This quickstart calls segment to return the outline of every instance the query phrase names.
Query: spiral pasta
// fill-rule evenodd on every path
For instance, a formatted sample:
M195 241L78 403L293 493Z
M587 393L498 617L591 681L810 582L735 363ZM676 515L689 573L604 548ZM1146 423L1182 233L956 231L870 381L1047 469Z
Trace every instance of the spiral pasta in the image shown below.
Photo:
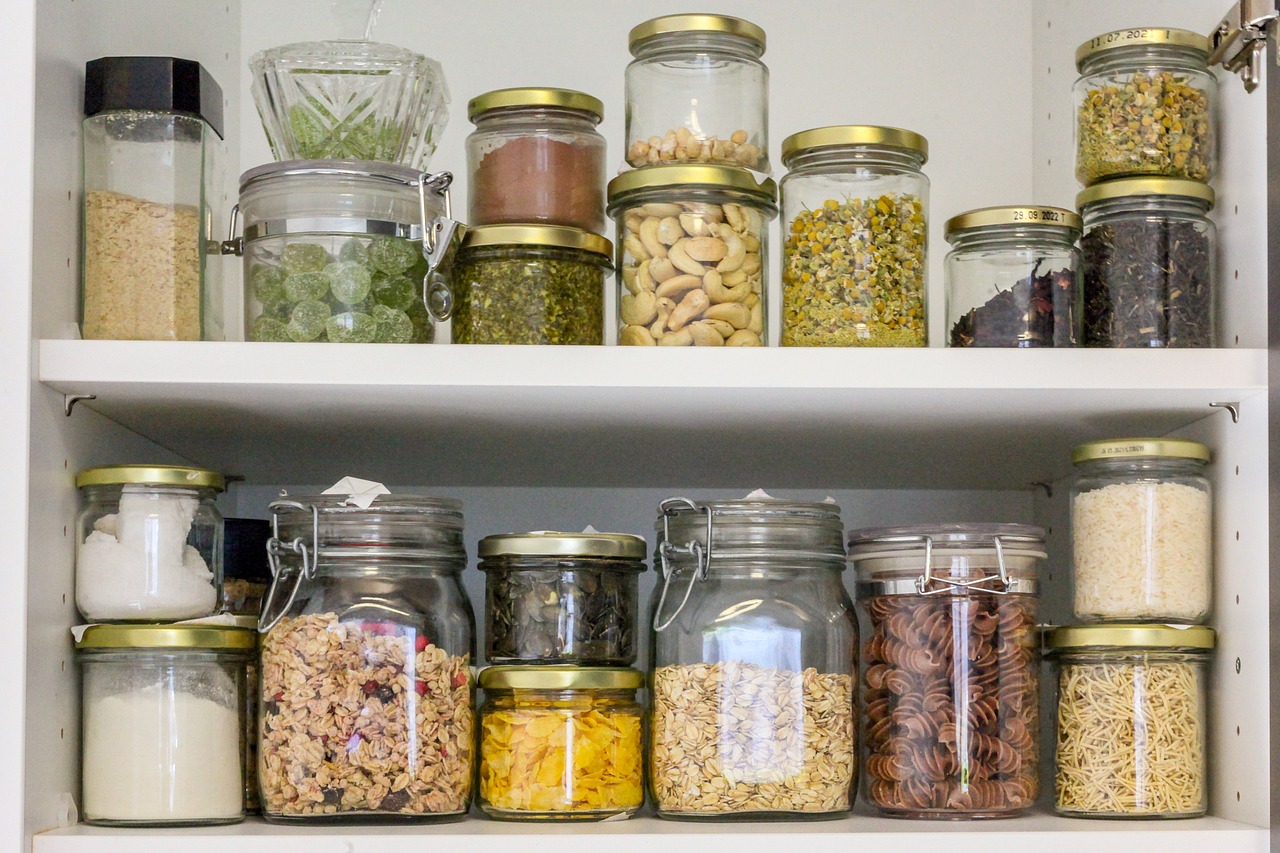
M965 594L928 596L877 596L868 602L872 626L864 675L868 795L875 805L888 812L921 816L963 813L1009 813L1031 806L1038 793L1038 689L1034 598L971 591Z

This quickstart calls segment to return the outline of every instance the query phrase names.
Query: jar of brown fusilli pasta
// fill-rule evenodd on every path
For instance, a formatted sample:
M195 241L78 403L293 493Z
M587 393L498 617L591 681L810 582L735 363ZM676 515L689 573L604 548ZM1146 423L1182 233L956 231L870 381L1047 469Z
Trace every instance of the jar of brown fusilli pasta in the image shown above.
M941 524L853 531L849 538L849 561L858 568L858 598L870 618L870 635L864 647L864 788L867 801L887 815L917 818L988 818L1013 816L1030 807L1038 795L1038 672L1036 622L1038 564L1046 557L1043 529L1021 524Z
M1055 660L1058 682L1055 789L1055 810L1065 816L1100 818L1179 818L1205 815L1209 798L1206 768L1206 706L1207 668L1216 639L1213 629L1201 626L1111 624L1059 627L1046 632L1045 651Z

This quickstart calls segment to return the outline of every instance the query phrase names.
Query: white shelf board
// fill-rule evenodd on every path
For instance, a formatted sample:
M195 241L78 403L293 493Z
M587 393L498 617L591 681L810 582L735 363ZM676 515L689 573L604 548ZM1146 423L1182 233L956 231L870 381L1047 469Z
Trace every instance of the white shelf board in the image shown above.
M1266 351L1243 349L1145 351L1079 350L687 349L132 342L45 340L39 344L39 379L64 394L96 394L90 408L204 465L257 482L323 482L356 470L385 481L436 485L753 486L763 482L790 487L1024 488L1033 481L1052 481L1069 470L1069 448L1080 441L1134 434L1161 435L1213 413L1210 403L1245 399L1266 390Z
M1159 850L1163 853L1202 853L1206 850L1259 853L1267 850L1268 830L1213 817L1182 821L1122 821L1074 820L1040 813L1010 820L966 822L899 820L859 815L837 821L760 823L707 823L669 822L646 816L619 822L546 825L499 822L477 819L451 824L410 827L363 826L307 827L268 825L256 819L228 827L169 829L135 829L80 826L35 835L32 853L167 853L179 847L186 853L220 853L232 847L239 853L403 853L446 849L501 853L598 853L605 846L614 853L648 853L656 842L668 853L733 853L776 850L785 845L803 848L808 853L900 853L944 849L951 853L990 853L994 850L1034 850L1038 853L1132 853L1136 850Z

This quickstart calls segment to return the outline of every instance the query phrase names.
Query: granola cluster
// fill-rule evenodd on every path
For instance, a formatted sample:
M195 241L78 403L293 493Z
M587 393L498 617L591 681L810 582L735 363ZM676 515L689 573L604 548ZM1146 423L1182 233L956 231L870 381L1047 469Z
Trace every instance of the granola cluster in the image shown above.
M413 630L385 623L340 622L335 612L282 619L265 638L262 655L260 746L259 768L264 812L277 817L365 814L436 815L465 812L469 805L472 777L473 714L468 656L452 656Z

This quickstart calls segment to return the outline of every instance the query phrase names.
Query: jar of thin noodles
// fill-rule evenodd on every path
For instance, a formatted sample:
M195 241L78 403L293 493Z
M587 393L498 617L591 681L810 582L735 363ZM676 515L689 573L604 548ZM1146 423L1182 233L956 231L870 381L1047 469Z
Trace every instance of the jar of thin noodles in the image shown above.
M1216 640L1211 627L1110 624L1053 628L1046 633L1045 648L1056 664L1058 691L1055 769L1055 811L1064 816L1094 818L1190 818L1207 813L1206 716L1207 668Z

